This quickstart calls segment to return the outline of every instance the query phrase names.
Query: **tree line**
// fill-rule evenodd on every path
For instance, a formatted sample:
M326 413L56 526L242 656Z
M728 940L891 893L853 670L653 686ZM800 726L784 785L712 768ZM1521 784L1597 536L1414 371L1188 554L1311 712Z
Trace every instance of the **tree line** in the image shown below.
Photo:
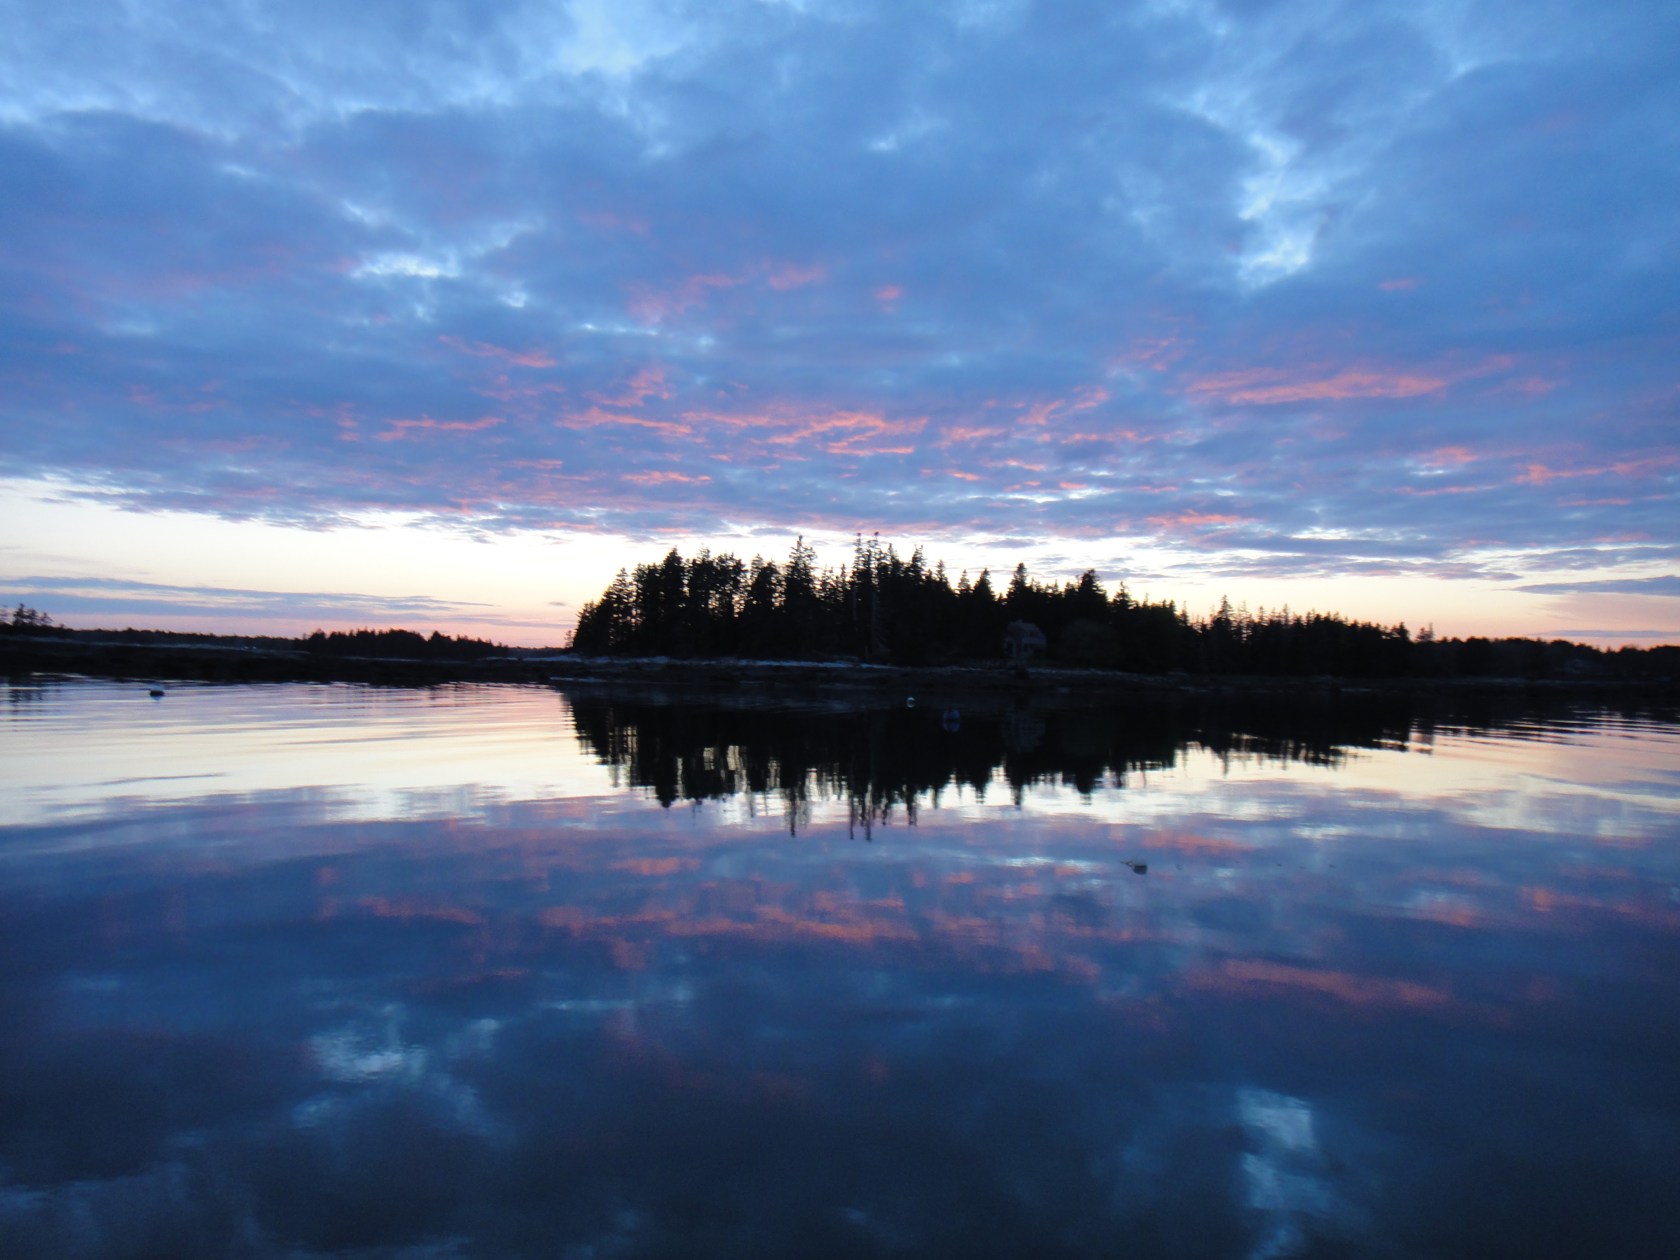
M303 648L312 654L335 657L367 657L412 660L475 660L508 654L509 648L498 643L466 636L450 636L434 630L429 637L404 629L364 629L349 631L325 631L318 629L302 641Z
M991 661L1041 645L1043 658L1064 665L1145 673L1328 675L1351 677L1671 677L1680 671L1680 647L1607 651L1562 640L1445 638L1326 613L1250 609L1224 600L1206 616L1194 617L1173 602L1135 599L1122 581L1111 592L1092 569L1064 583L1036 581L1020 563L1000 592L985 569L972 582L965 570L953 585L942 561L930 566L918 545L907 558L877 537L857 537L850 565L818 568L815 551L800 536L783 564L756 555L750 562L706 549L687 559L674 547L662 560L621 570L598 599L583 604L571 641L572 650L589 655L818 660L852 659L898 666Z
M435 630L428 636L402 628L324 631L319 628L306 637L294 638L265 635L230 635L214 633L127 628L120 630L76 630L58 623L50 615L20 603L9 615L0 607L0 634L30 635L158 646L233 646L285 652L305 651L311 655L338 658L372 658L410 660L478 660L509 655L514 650L502 644L468 636L450 636Z
M20 602L8 616L0 609L0 633L25 634L38 634L54 632L62 628L49 615Z

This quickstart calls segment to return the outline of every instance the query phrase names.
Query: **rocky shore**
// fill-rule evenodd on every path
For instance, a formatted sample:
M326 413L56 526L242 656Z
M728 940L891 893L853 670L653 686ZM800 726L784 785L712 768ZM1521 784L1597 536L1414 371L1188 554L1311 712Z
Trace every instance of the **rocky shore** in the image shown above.
M152 681L259 682L348 682L400 686L426 686L457 682L546 682L548 670L538 659L495 657L478 660L414 659L332 656L296 650L209 643L142 643L33 636L9 636L0 640L0 671L12 678L32 674L55 674Z
M920 667L888 666L849 661L819 662L586 657L568 653L520 652L469 660L339 656L230 643L141 643L44 636L0 637L0 672L13 679L34 675L74 675L153 682L344 682L391 686L430 686L458 683L556 684L571 687L605 686L714 695L744 692L764 695L816 693L940 704L965 696L1029 694L1076 703L1124 694L1273 694L1277 695L1452 694L1533 692L1674 701L1680 692L1673 680L1470 678L1405 678L1261 677L1181 674L1151 675L1064 668L1042 663L1024 669L1004 662Z

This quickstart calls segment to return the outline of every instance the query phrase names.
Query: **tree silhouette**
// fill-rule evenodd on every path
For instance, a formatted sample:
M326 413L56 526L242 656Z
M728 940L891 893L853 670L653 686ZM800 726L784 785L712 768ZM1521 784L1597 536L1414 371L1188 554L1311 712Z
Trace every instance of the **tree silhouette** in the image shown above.
M0 627L12 633L21 634L34 634L62 628L48 615L21 602L18 603L7 621L0 621Z
M1026 632L1006 640L1007 628L1017 623L1035 628L1051 663L1154 674L1178 671L1215 675L1334 676L1378 678L1668 676L1677 648L1603 653L1585 645L1528 640L1442 639L1429 632L1414 639L1403 623L1387 627L1330 613L1251 610L1224 597L1205 618L1194 619L1179 605L1135 599L1122 580L1110 594L1093 568L1060 586L1038 582L1018 563L1001 598L984 569L972 583L965 571L953 588L942 562L930 567L919 545L905 561L892 544L859 534L848 567L819 569L815 551L800 535L783 565L757 556L748 564L729 554L704 550L688 561L674 548L659 562L620 572L600 597L581 608L571 647L586 654L813 659L837 658L899 664L1001 661Z

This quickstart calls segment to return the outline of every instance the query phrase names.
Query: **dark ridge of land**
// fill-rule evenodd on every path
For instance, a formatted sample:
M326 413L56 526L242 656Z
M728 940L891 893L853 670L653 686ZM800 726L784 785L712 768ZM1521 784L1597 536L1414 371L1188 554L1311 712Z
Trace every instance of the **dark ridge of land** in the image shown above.
M1589 696L1671 703L1680 698L1680 683L1667 678L1363 677L1130 673L1033 663L1029 668L1000 661L956 665L892 666L850 661L777 661L585 656L568 652L514 649L507 654L458 659L339 655L312 652L299 640L159 642L105 640L80 631L73 635L0 635L0 672L14 679L31 675L72 675L152 682L346 682L390 686L430 686L454 683L560 684L721 695L742 691L765 697L829 692L854 698L943 705L979 695L1029 695L1074 704L1137 694L1205 694L1304 695L1532 693Z
M1378 696L1507 697L1521 696L1598 699L1623 707L1671 712L1680 704L1680 685L1673 680L1627 679L1552 679L1509 677L1419 678L1350 678L1329 676L1194 675L1185 673L1147 674L1036 663L1026 668L1004 661L955 665L896 666L847 661L824 662L585 657L572 655L551 659L546 668L548 680L566 687L631 692L644 698L741 695L770 698L828 694L838 699L904 702L935 708L971 704L986 697L1013 703L1026 698L1061 708L1104 704L1123 697L1311 698L1328 702Z
M520 655L491 656L466 659L336 655L308 651L301 641L284 640L256 643L238 641L144 642L32 635L0 637L0 672L12 677L31 674L69 674L103 678L156 681L261 682L349 682L395 686L427 686L458 682L547 682L549 673L541 657Z

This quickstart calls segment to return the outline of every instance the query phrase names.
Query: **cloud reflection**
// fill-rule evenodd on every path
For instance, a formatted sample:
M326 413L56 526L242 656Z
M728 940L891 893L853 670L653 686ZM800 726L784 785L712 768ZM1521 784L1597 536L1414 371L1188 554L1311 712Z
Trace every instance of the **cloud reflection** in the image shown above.
M1671 1240L1662 1171L1676 1152L1667 1061L1648 1052L1675 1035L1673 866L1662 847L1604 845L1607 829L1671 828L1679 807L1661 726L1486 717L1418 754L1416 713L1353 746L1275 727L1263 738L1200 715L1167 741L1045 713L1031 757L978 717L958 765L984 766L1002 807L977 809L922 782L950 753L901 760L925 735L878 714L701 710L577 699L577 741L638 768L610 796L466 795L459 812L310 812L308 785L101 805L95 813L8 825L0 881L3 1031L0 1035L0 1236L11 1255L63 1254L73 1237L184 1256L468 1248L486 1255L571 1247L631 1255L832 1253L1289 1254L1316 1247L1426 1254L1501 1239L1543 1252L1560 1215L1521 1209L1582 1177L1602 1177L1600 1195L1569 1205L1574 1227L1635 1253ZM1578 793L1578 809L1514 826L1464 806L1464 791L1563 793L1595 761L1616 757L1643 794ZM786 792L796 781L841 798L789 834L784 817L725 808L744 794ZM341 763L379 768L387 713L358 703L334 748ZM912 829L900 796L890 828L861 832L844 795L883 800L878 782L920 800ZM480 696L408 696L480 720L523 712ZM681 764L689 798L636 786ZM98 705L98 687L51 703Z

